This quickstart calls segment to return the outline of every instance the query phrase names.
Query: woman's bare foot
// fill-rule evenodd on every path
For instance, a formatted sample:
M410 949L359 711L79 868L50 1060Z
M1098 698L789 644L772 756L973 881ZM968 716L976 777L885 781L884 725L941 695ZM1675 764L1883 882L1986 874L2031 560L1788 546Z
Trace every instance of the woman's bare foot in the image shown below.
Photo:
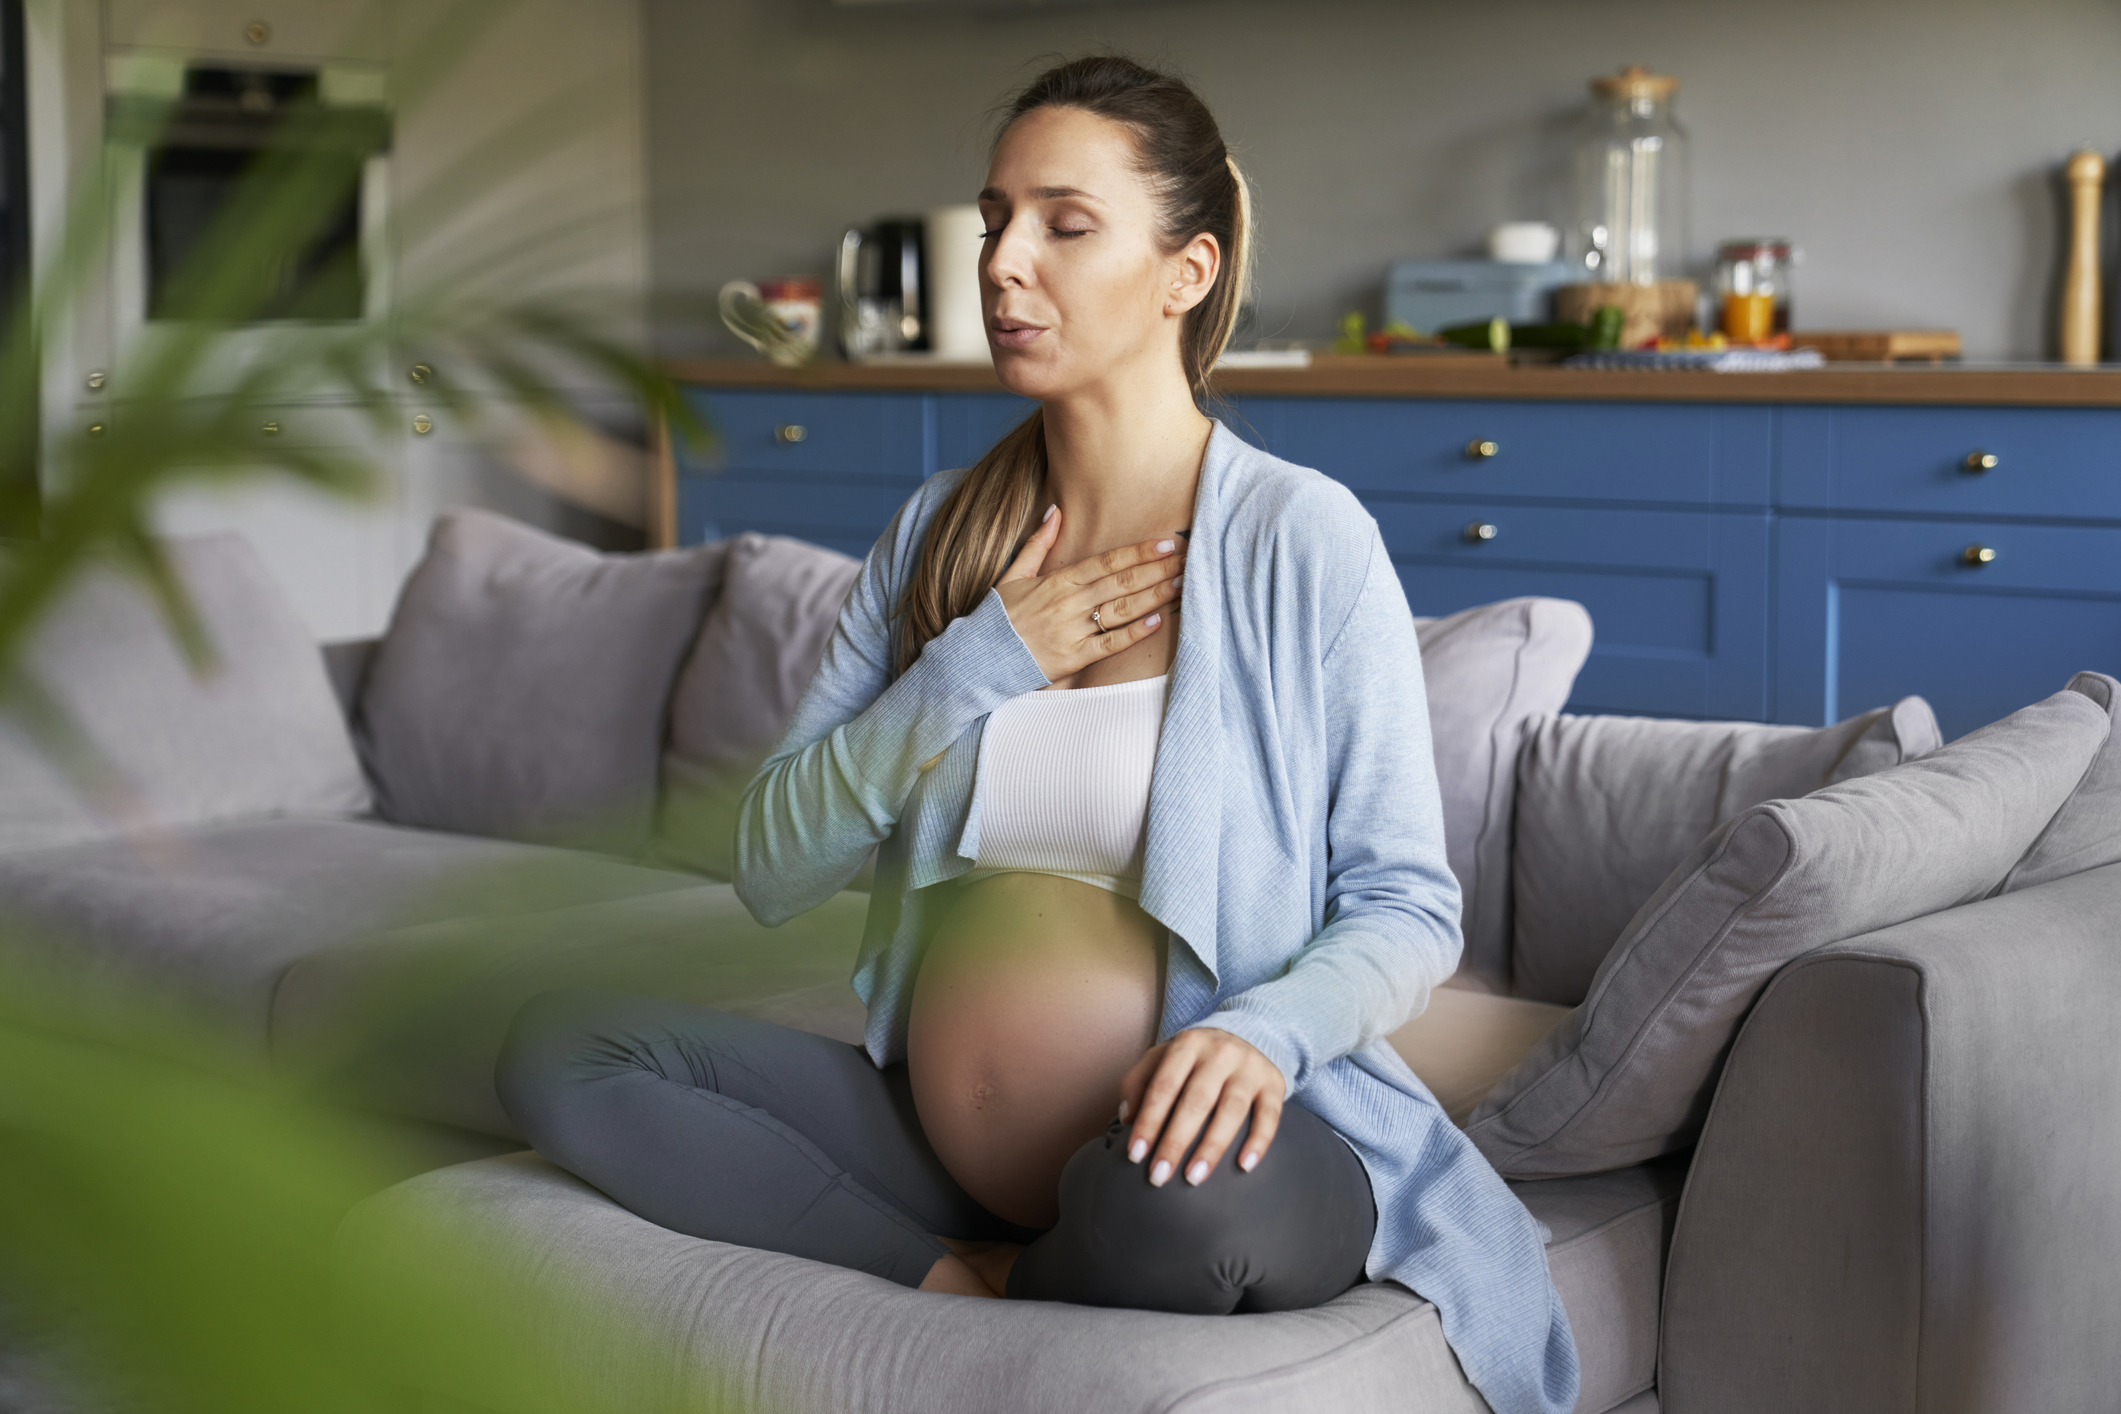
M954 1294L994 1298L1005 1297L1009 1273L1023 1247L1019 1244L970 1241L938 1237L950 1251L932 1266L918 1289Z
M953 1253L946 1253L935 1262L919 1286L919 1290L993 1299L998 1295L964 1259Z

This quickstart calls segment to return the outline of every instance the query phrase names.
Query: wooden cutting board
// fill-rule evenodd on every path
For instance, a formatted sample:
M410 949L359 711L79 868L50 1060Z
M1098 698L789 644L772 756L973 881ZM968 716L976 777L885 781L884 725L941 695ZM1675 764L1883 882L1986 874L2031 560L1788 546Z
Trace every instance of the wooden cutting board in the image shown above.
M1792 332L1792 348L1815 348L1830 362L1889 362L1904 359L1923 359L1934 362L1961 354L1960 335L1954 330L1880 330L1876 331L1814 331Z

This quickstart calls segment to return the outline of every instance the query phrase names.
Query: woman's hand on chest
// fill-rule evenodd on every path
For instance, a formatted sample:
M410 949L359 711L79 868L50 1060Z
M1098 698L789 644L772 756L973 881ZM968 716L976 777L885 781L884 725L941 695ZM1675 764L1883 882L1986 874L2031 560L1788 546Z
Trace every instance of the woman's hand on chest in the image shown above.
M1164 626L1164 611L1180 594L1185 558L1183 543L1176 535L1109 550L1048 574L1040 573L1060 530L1061 512L1055 506L996 586L1012 625L1051 683L1061 683L1140 644ZM1156 674L1116 674L1111 681ZM1160 656L1168 666L1169 651Z

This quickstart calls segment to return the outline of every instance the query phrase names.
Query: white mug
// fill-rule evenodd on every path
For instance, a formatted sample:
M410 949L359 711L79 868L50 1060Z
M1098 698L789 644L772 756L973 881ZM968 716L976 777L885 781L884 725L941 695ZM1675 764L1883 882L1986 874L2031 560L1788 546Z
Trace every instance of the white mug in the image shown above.
M1490 258L1496 262L1518 264L1544 264L1553 261L1559 249L1560 235L1555 227L1544 222L1518 221L1499 224L1490 230L1486 241Z

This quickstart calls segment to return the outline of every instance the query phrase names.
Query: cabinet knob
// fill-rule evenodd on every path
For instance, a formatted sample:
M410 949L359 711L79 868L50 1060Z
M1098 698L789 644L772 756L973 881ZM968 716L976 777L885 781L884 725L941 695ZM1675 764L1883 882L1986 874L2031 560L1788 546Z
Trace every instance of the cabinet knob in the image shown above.
M261 424L260 432L264 435L269 436L278 436L282 430L282 424L277 420L269 420Z
M1467 443L1463 453L1467 459L1477 461L1491 459L1499 454L1499 443L1489 439L1476 439Z
M1994 548L1977 544L1969 544L1961 554L1962 563L1970 567L1979 567L1995 562L1998 553Z
M1463 536L1468 543L1479 544L1496 539L1499 533L1498 527L1491 523L1476 520L1464 527Z
M776 441L785 444L793 444L803 442L807 437L807 430L802 424L777 424L773 434Z
M1999 459L1994 453L1978 450L1968 452L1962 462L1962 468L1966 473L1978 475L1994 469L1999 465Z
M84 380L86 388L92 392L100 392L105 388L107 381L107 375L104 369L93 369L87 373Z
M431 417L425 413L419 413L414 416L411 422L411 427L415 434L425 436L433 431L434 423Z
M415 385L424 385L435 375L432 366L424 362L412 364L408 371L409 381Z

